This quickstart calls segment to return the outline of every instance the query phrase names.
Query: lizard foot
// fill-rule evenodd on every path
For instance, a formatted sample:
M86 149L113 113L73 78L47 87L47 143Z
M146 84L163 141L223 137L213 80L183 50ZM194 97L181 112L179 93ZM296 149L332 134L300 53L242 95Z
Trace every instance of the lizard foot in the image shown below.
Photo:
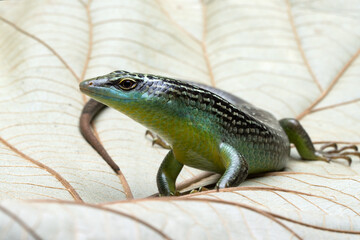
M178 191L175 191L173 194L172 192L168 195L164 195L160 193L157 195L160 197L170 197L179 196L182 194Z
M330 143L324 145L320 147L320 149L315 152L319 159L317 160L321 160L329 162L335 159L343 159L347 161L348 161L350 167L352 160L351 156L356 156L360 158L360 152L358 151L358 147L355 145L347 145L340 148L339 149L337 143Z
M199 188L191 190L190 193L191 194L201 192L208 191L209 189L205 187L199 187Z
M171 149L170 145L167 142L162 139L156 134L150 131L151 130L146 130L145 135L145 136L149 135L152 139L152 145L154 146L155 144L165 149Z

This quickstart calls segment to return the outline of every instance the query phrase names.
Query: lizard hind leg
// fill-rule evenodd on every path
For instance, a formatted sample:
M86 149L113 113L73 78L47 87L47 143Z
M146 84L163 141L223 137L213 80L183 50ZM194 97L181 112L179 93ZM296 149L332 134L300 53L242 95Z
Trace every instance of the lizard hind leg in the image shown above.
M335 159L345 159L350 165L352 161L351 157L348 155L352 155L360 157L360 153L358 152L358 148L354 145L345 146L339 149L336 143L332 143L324 145L318 150L316 150L309 136L305 130L299 122L295 119L289 118L278 121L284 130L288 137L290 142L294 144L301 157L305 160L319 160L329 162ZM349 149L353 151L344 151ZM326 150L330 148L332 150Z

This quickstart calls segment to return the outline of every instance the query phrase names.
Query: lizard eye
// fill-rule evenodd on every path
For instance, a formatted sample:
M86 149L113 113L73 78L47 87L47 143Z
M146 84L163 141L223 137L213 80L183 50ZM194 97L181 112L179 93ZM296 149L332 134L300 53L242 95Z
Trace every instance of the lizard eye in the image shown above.
M125 78L121 79L119 83L119 87L124 90L130 90L136 87L137 83L134 79L128 78Z

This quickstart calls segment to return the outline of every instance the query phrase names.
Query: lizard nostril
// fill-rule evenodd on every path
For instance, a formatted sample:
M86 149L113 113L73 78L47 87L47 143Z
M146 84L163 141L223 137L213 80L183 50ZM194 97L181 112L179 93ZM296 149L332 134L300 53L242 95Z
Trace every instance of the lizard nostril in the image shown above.
M92 84L93 86L93 82L89 82L90 87Z

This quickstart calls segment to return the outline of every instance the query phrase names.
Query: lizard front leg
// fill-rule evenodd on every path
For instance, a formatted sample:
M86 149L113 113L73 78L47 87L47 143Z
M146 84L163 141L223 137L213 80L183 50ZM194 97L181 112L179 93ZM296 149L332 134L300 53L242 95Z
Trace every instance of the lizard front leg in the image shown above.
M177 195L175 184L177 176L178 176L183 166L184 165L176 160L174 155L173 150L170 150L164 159L158 171L157 176L157 184L160 195L161 196L166 196Z
M237 151L231 145L224 143L220 143L220 157L223 162L226 169L224 173L217 183L216 185L216 189L225 188L238 185L245 180L248 175L248 165L243 155Z

